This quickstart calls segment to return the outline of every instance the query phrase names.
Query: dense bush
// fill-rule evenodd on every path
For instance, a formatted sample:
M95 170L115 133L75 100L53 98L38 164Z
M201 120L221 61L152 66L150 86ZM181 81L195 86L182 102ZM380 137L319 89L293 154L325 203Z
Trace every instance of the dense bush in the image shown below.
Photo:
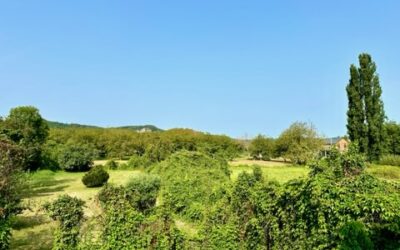
M129 191L133 192L134 198L137 205L135 207L140 211L145 211L155 206L157 197L161 186L161 181L158 176L148 175L140 175L131 179L126 186Z
M67 144L60 148L58 155L58 163L61 169L68 171L85 171L89 170L93 163L94 153L92 149L86 145L82 145Z
M0 139L0 249L7 249L8 247L11 236L11 232L10 219L21 210L20 203L21 197L21 193L23 186L22 181L23 181L21 173L24 165L25 155L24 150L14 143L8 140Z
M206 207L212 203L210 199L212 195L220 186L229 182L230 173L227 162L222 160L214 159L204 154L196 152L181 151L171 156L167 159L152 168L150 172L159 174L163 183L162 196L163 202L173 211L191 220L197 221L202 219Z
M58 227L55 233L53 248L55 250L72 250L77 248L79 242L78 238L80 229L80 225L83 219L84 213L83 209L84 203L83 201L77 198L71 197L67 195L59 196L58 199L51 203L45 203L44 208L52 219L58 221L59 223Z
M340 230L340 238L339 249L342 250L371 250L373 249L373 245L364 224L360 222L354 221L345 224Z
M389 122L384 125L386 132L387 135L385 139L385 145L386 153L392 155L400 155L400 124L395 122Z
M151 165L152 164L151 160L147 158L147 155L140 156L135 154L136 155L131 156L127 163L127 165L131 168L145 168Z
M110 160L106 162L105 167L105 168L110 170L114 170L118 169L119 164L115 161L114 160Z
M201 232L203 248L246 249L369 249L398 249L400 245L400 214L396 211L400 204L400 191L398 186L380 180L364 173L365 163L363 159L352 146L346 154L333 153L326 159L312 163L309 177L291 181L281 186L276 183L267 182L260 177L257 169L251 173L240 173L232 188L227 187L224 196L208 208ZM227 241L220 243L221 238L225 235Z
M107 186L102 189L99 196L104 212L104 216L101 241L99 245L99 249L184 249L185 240L183 235L175 226L170 214L162 207L154 208L155 200L159 186L159 180L155 177L150 176L144 178L149 181L132 180L128 187L117 187ZM145 198L141 197L139 193L148 191L153 195L148 195L146 201L143 202Z
M100 187L107 183L108 179L109 179L109 175L106 170L104 170L103 166L95 166L88 172L83 176L82 180L83 184L87 187Z
M261 135L258 135L257 137L252 140L249 149L250 156L254 159L259 160L270 160L272 157L274 153L274 140L271 138L266 137Z
M157 197L161 186L160 178L156 176L143 174L139 176L132 178L125 187L121 186L118 187L110 185L105 186L99 193L98 197L101 203L105 206L108 204L116 202L122 197L136 210L142 212L146 212L155 206Z
M323 144L323 140L319 136L317 132L313 126L305 123L296 122L283 132L276 141L276 155L283 158L288 159L292 162L296 164L305 164L316 157L322 148Z
M400 155L386 155L382 156L379 162L382 166L383 165L400 166Z

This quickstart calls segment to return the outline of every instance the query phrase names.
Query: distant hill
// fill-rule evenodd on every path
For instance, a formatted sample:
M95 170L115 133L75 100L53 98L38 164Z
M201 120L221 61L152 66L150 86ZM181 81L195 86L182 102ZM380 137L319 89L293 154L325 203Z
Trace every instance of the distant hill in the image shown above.
M73 123L64 123L52 121L47 121L49 127L52 128L68 128L72 127L87 128L101 128L101 127L89 125L85 125Z
M139 125L137 126L127 126L115 127L113 128L122 129L128 129L137 131L142 132L149 132L149 131L153 132L157 131L161 131L163 130L153 125Z
M85 125L73 123L64 123L52 121L47 121L48 124L50 128L99 128L105 128L103 127L96 126L90 125ZM131 126L109 127L111 128L116 129L124 129L133 130L139 132L150 132L161 131L163 130L153 125L133 125Z

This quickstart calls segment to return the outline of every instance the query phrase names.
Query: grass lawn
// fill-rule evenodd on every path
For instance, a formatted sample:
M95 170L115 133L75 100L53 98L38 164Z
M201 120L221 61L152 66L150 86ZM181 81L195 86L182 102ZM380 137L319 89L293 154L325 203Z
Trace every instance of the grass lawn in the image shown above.
M275 180L279 182L279 183L283 183L295 178L304 177L308 174L309 170L307 167L301 166L294 166L285 164L285 165L274 165L270 163L272 165L260 165L256 164L248 165L236 165L238 166L231 165L230 170L232 171L231 178L232 180L236 180L239 174L244 171L248 172L252 171L254 165L260 166L265 178L266 177L269 180Z
M367 167L366 171L371 174L379 178L384 179L388 181L391 181L400 182L400 168L399 166L395 166L379 165L374 164L372 165Z

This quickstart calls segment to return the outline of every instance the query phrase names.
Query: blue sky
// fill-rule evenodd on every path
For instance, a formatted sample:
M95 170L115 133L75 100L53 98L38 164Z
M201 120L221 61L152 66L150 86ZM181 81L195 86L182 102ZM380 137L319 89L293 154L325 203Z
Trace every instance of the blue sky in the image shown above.
M356 62L360 52L369 52L378 65L387 117L400 122L400 75L400 25L400 1L157 1L138 1L0 1L0 114L6 115L11 107L22 105L33 105L39 108L43 116L50 120L107 126L135 124L153 124L162 128L185 127L238 137L253 136L259 133L276 136L294 121L312 122L326 137L345 134L347 100L345 90L349 75L349 65Z

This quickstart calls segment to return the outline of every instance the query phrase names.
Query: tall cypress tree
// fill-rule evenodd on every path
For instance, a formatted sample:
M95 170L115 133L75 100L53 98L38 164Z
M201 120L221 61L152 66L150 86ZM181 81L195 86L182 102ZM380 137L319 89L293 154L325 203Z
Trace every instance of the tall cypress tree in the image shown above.
M376 73L376 66L369 54L359 54L359 68L353 65L350 68L350 81L346 88L348 97L347 128L350 140L358 142L360 151L367 154L370 160L378 160L383 151L385 135L384 130L384 126L385 116L383 103L381 99L382 92L379 81L379 77Z

